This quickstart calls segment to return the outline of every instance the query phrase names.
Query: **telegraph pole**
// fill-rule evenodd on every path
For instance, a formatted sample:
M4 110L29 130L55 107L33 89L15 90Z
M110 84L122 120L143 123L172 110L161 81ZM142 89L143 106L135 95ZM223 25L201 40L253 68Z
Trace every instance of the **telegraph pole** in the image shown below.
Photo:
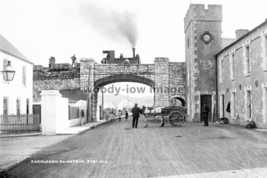
M89 69L88 84L88 90L87 105L87 122L91 121L91 87L90 83L91 71L91 64L88 69Z

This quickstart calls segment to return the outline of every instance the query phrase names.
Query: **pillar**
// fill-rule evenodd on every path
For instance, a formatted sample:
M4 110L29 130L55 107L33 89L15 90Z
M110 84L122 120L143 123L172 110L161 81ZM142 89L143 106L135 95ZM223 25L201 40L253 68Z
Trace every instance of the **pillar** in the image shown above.
M43 90L41 94L42 112L41 111L42 119L42 123L41 121L42 129L42 135L54 135L58 133L59 131L68 127L68 112L69 114L68 107L68 99L64 98L61 97L61 95L58 90Z
M154 62L155 64L155 107L167 107L169 104L169 90L168 92L169 86L169 59L167 58L155 58Z

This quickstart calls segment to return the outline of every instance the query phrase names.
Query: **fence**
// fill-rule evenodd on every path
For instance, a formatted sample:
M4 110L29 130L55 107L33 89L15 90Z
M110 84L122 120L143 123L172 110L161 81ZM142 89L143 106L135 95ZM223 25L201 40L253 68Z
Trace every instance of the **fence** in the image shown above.
M0 115L0 133L10 133L21 132L36 131L40 131L40 120L39 115Z

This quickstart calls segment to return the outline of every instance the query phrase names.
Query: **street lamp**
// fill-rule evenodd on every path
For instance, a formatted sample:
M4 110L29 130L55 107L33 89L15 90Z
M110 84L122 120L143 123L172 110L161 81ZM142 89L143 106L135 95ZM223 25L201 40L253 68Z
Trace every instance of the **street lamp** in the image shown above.
M1 71L3 75L3 79L6 81L12 81L14 77L15 73L15 71L11 66L11 61L8 61L8 63L3 71Z

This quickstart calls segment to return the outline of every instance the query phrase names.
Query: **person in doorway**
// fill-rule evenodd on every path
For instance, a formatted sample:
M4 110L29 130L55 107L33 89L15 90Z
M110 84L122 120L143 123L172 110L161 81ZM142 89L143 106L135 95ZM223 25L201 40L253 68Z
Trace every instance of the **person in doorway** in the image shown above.
M128 111L126 111L125 115L125 119L128 120Z
M205 103L204 102L203 110L204 124L204 126L208 126L208 118L210 110L209 106Z
M132 115L133 119L132 124L132 128L137 128L139 116L140 116L140 113L142 113L142 110L139 108L137 102L134 107L132 109Z

